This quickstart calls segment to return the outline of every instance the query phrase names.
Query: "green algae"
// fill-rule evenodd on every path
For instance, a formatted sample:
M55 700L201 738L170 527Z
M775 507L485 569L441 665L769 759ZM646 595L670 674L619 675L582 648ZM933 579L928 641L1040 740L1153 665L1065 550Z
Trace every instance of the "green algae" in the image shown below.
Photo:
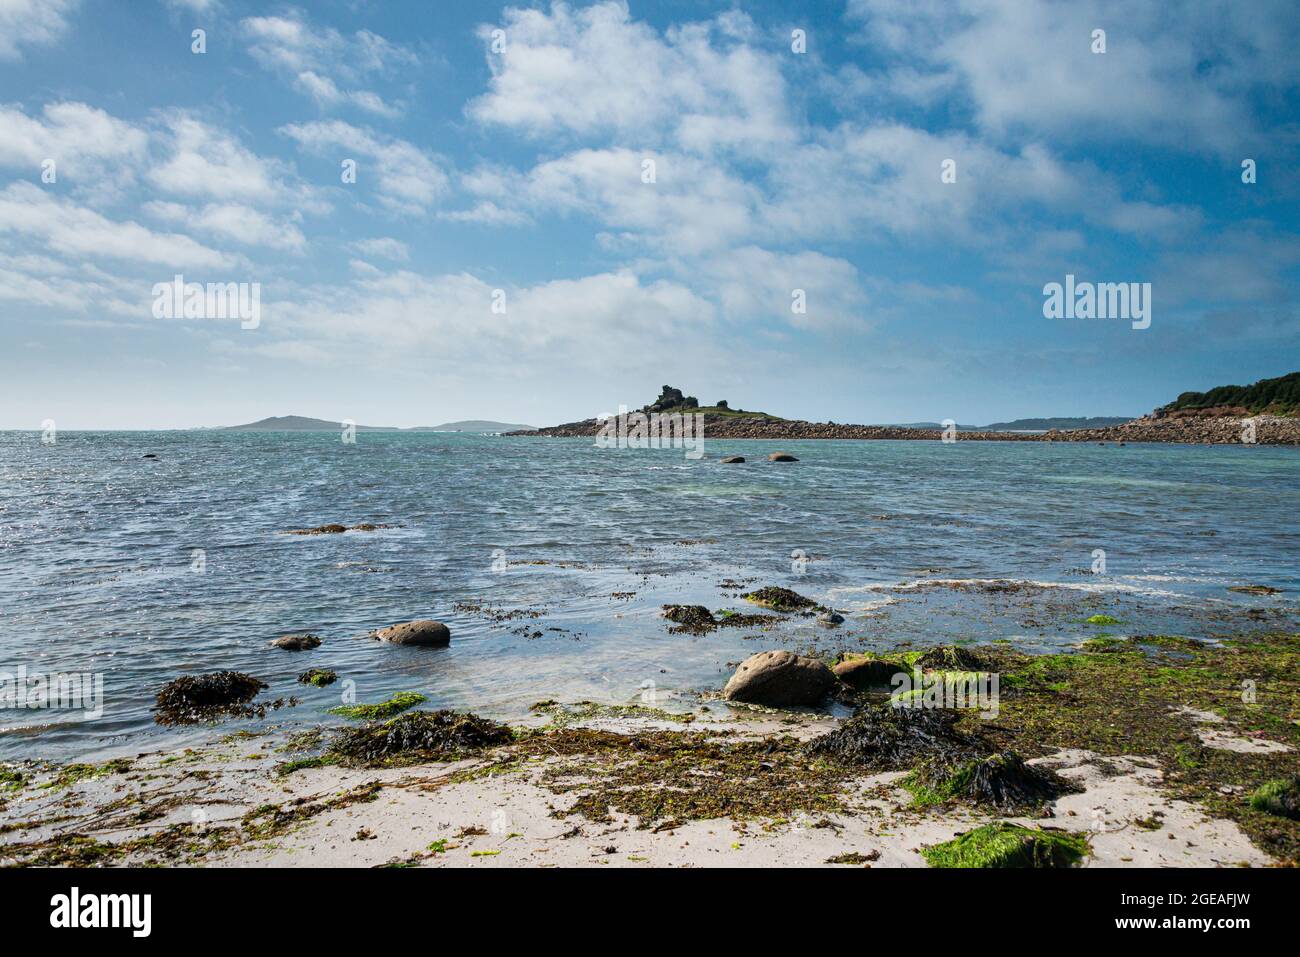
M1021 814L1036 811L1067 793L1077 793L1082 789L1048 769L1026 764L1021 756L1010 750L959 764L928 761L900 780L899 784L912 793L914 806L927 807L955 801L994 807L1002 813Z
M755 604L781 612L795 612L821 608L816 602L789 589L775 586L767 586L739 596Z
M1060 831L1028 828L1006 822L995 822L962 834L950 841L924 848L921 853L931 867L940 868L1063 868L1075 865L1091 850L1085 837Z
M346 705L329 709L330 713L337 714L354 720L378 720L392 717L427 700L424 695L413 692L398 692L383 702L372 704Z
M1251 809L1300 821L1300 774L1289 778L1272 780L1257 788L1250 796L1249 802Z
M326 669L312 668L298 675L297 682L307 684L317 687L325 687L337 681L337 673L331 670Z
M1120 623L1119 619L1106 614L1095 614L1085 619L1087 624L1096 625L1116 625Z

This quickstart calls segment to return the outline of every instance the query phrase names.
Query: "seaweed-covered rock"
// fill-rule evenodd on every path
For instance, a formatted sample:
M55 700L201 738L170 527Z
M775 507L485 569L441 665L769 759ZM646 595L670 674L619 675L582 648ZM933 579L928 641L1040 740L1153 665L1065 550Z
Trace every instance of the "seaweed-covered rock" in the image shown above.
M450 644L451 636L449 628L443 623L432 620L416 620L395 625L375 631L371 636L377 640L387 643L402 645L430 647L444 647Z
M373 720L390 718L425 701L427 697L416 692L397 692L385 701L371 704L342 705L329 709L330 713L336 714L355 720Z
M1231 592L1252 595L1272 595L1280 593L1281 590L1274 587L1261 585L1247 585L1243 586L1231 586L1227 589Z
M932 868L1063 868L1076 865L1090 850L1086 837L1059 830L1028 828L1006 822L995 822L962 834L950 841L923 849L921 853Z
M827 626L837 626L845 621L844 616L836 612L832 609L824 609L817 619L818 623Z
M677 632L686 632L694 634L704 634L717 628L719 623L707 607L699 605L666 604L662 606L663 616L679 626L672 631Z
M1250 797L1250 805L1254 809L1300 821L1300 774L1293 777L1269 781L1254 791Z
M280 637L270 642L270 646L284 650L293 651L311 650L321 645L321 639L317 636L309 634L292 634Z
M756 654L742 662L722 690L725 699L778 707L815 705L821 702L836 684L835 677L827 666L817 659L796 655L787 651L770 651Z
M1010 750L982 758L957 764L940 761L927 762L906 778L902 785L912 792L917 804L932 804L952 800L964 800L975 804L990 805L1005 813L1023 814L1037 810L1067 793L1077 793L1082 789L1049 769L1026 764L1020 755Z
M980 751L977 741L956 729L957 713L943 709L897 708L885 704L865 703L836 729L812 740L805 746L810 753L830 757L843 762L883 770L909 769L922 759L946 761L956 763L976 757Z
M211 719L223 714L246 713L248 704L267 684L247 674L234 671L223 671L211 674L183 676L167 683L156 695L155 721L162 724L190 723Z
M817 603L789 589L776 586L767 586L741 596L752 603L778 611L787 612L818 608Z
M330 751L342 758L363 763L385 763L452 758L488 747L505 744L514 739L510 728L472 714L441 710L408 712L386 721L341 731L336 736Z
M332 670L314 668L306 671L298 675L297 679L299 683L308 684L318 687L325 687L337 681L337 673Z
M961 646L940 645L927 649L914 660L914 666L924 671L978 672L990 669L990 663L979 654Z

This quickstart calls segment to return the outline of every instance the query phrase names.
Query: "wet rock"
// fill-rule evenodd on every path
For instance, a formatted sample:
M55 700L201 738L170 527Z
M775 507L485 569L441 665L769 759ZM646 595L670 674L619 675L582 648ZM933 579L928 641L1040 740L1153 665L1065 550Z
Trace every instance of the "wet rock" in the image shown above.
M825 609L817 618L818 623L829 626L837 626L846 620L843 616L831 609Z
M791 454L780 452L773 453L768 456L769 461L776 462L797 462L800 460Z
M1231 586L1227 589L1231 592L1252 595L1271 595L1280 593L1281 590L1270 586L1258 585L1248 585L1244 586Z
M990 664L984 657L964 647L942 645L929 648L916 658L914 665L924 671L978 672L990 669Z
M789 589L776 586L767 586L741 596L752 603L778 611L790 612L819 607L815 602Z
M696 634L704 634L717 628L719 623L707 607L699 605L689 605L667 604L662 606L662 613L665 618L678 624L674 632L686 632Z
M367 532L396 527L401 527L380 523L361 523L349 527L341 524L332 523L307 529L300 529L288 530L282 534L309 536L307 535L339 534L349 531Z
M270 646L284 650L293 651L300 651L313 649L321 645L321 639L317 636L309 634L289 634L276 639L270 642Z
M338 678L337 674L333 670L313 668L298 675L297 680L299 683L310 684L316 687L324 687L334 683Z
M155 720L161 724L191 723L210 719L228 713L244 713L248 704L267 684L247 674L233 671L224 671L205 675L186 675L169 682L156 695Z
M154 459L158 458L157 454L153 453L146 453L142 455L142 458L147 459Z
M371 637L383 642L401 645L436 647L445 647L450 643L451 635L449 628L441 622L430 620L416 620L410 622L400 623L371 633Z
M892 688L893 676L898 673L911 674L911 665L899 659L860 655L854 655L836 664L832 670L836 677L856 690L888 690Z
M742 662L724 688L723 695L725 699L778 707L819 704L836 684L834 676L828 667L819 660L797 655L787 651L770 651L756 654Z
M746 462L745 457L737 455L735 456L729 456L725 457L720 460L720 464L742 464Z

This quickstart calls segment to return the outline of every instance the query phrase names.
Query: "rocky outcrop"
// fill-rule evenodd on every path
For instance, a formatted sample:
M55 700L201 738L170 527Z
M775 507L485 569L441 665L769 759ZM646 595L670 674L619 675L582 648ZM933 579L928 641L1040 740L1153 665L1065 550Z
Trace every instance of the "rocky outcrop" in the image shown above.
M796 655L787 651L770 651L756 654L742 662L722 690L724 699L776 707L809 706L819 704L836 685L835 677L827 666L817 659Z
M449 628L443 623L432 620L417 620L398 624L372 632L371 637L382 642L400 645L431 647L444 647L450 644L451 636Z
M768 460L772 462L799 462L798 458L790 454L782 452L769 454Z
M742 464L746 462L745 456L727 456L720 460L720 464Z

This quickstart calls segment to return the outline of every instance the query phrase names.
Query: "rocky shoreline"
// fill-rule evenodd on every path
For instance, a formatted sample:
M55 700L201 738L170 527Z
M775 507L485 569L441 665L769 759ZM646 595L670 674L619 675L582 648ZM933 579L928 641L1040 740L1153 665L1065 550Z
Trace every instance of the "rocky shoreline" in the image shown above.
M1300 418L1265 416L1152 414L1118 426L1097 429L1053 430L1041 433L957 431L957 441L1004 441L1217 444L1242 445L1250 422L1254 423L1254 445L1300 445ZM942 440L942 430L806 421L704 413L704 433L710 440L727 439L800 440L815 439L852 440ZM596 437L603 425L595 418L527 431L505 433L510 436L549 437Z

